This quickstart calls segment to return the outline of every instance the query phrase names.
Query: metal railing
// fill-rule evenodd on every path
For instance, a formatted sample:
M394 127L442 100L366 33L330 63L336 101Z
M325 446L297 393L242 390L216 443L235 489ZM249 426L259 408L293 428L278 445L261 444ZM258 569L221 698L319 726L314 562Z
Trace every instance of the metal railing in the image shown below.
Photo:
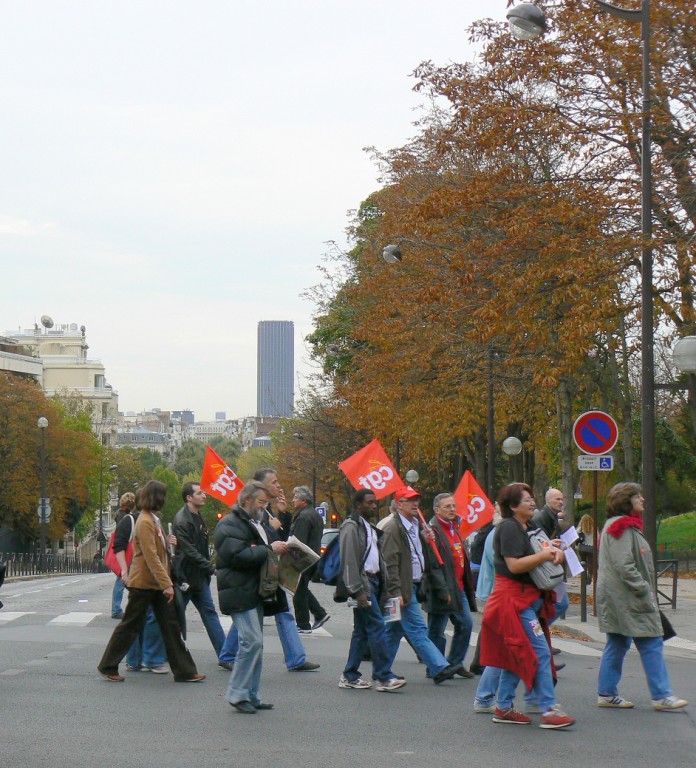
M666 606L670 606L675 610L677 606L677 592L679 569L679 561L675 559L673 560L657 560L657 568L656 579L671 577L671 597L660 589L658 580L657 595L658 605ZM662 602L660 598L664 599Z
M17 576L47 575L58 573L95 573L104 571L106 566L93 560L79 560L73 556L48 553L41 558L40 554L17 553L0 553L0 559L6 566L6 578Z

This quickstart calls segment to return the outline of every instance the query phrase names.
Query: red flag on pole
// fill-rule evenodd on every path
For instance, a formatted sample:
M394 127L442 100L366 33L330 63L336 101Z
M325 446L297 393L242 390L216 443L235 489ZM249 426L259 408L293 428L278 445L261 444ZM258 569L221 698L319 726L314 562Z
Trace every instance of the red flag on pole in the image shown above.
M461 519L459 531L460 535L464 539L487 523L492 520L494 513L494 506L480 487L471 473L467 470L455 492L454 497L457 504L457 512Z
M404 484L380 443L377 438L338 465L347 477L356 490L364 488L373 491L377 499L384 498L405 485Z
M206 446L205 460L200 485L203 491L214 498L231 507L236 500L244 484L226 463L210 446Z

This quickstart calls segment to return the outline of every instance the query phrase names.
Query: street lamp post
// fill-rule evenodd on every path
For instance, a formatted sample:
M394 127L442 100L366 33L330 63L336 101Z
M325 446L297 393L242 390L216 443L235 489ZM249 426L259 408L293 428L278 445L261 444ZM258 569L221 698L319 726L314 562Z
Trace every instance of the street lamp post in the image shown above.
M640 10L627 10L601 0L592 0L601 9L622 20L641 24L642 54L642 145L641 168L641 232L642 236L641 293L641 346L641 423L642 479L643 495L645 499L644 532L655 558L656 552L655 399L654 364L653 289L652 198L650 66L650 0L642 0ZM546 29L546 21L543 13L536 5L525 3L512 8L507 15L512 33L519 38L530 40L542 34Z
M509 476L510 482L514 482L513 463L513 457L520 454L523 448L522 442L516 436L509 436L502 442L502 449L509 459Z
M41 486L40 511L40 563L39 567L41 571L45 571L45 553L47 537L46 534L47 529L46 508L46 462L45 439L45 433L48 426L48 420L44 417L39 417L37 424L41 433L40 464Z
M687 336L680 339L675 345L672 352L673 361L678 370L687 375L688 406L692 422L696 431L696 336Z
M98 529L99 557L100 561L103 561L103 548L105 541L105 537L103 529L103 489L104 467L103 455L100 464L100 483L99 506L99 520ZM109 472L115 471L119 466L113 463L109 468Z

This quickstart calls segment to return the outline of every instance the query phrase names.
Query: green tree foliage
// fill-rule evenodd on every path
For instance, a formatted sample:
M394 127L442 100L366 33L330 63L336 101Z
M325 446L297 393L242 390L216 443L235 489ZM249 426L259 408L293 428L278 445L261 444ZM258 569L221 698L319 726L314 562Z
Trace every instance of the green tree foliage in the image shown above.
M174 471L167 467L160 466L155 468L152 479L157 480L165 484L167 488L167 492L165 505L161 515L161 519L166 533L168 523L172 521L177 511L183 506L183 502L181 494L182 490L182 485L178 477Z

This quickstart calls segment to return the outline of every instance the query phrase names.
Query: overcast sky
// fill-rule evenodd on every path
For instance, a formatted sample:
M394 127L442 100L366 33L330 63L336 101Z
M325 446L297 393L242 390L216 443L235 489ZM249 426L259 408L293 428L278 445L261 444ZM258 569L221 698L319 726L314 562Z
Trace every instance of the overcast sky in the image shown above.
M312 304L299 294L321 279L317 268L330 240L344 244L349 211L378 187L377 171L363 148L372 145L384 150L403 144L411 135L421 97L413 93L410 74L422 59L442 64L473 59L466 28L483 15L504 19L507 0L275 0L244 2L237 0L0 0L0 333L33 326L46 313L59 323L86 325L90 357L102 360L123 411L190 408L200 421L226 410L228 418L256 414L256 327L259 320L294 320L296 336L296 379L301 384L311 372L303 338L311 331Z

